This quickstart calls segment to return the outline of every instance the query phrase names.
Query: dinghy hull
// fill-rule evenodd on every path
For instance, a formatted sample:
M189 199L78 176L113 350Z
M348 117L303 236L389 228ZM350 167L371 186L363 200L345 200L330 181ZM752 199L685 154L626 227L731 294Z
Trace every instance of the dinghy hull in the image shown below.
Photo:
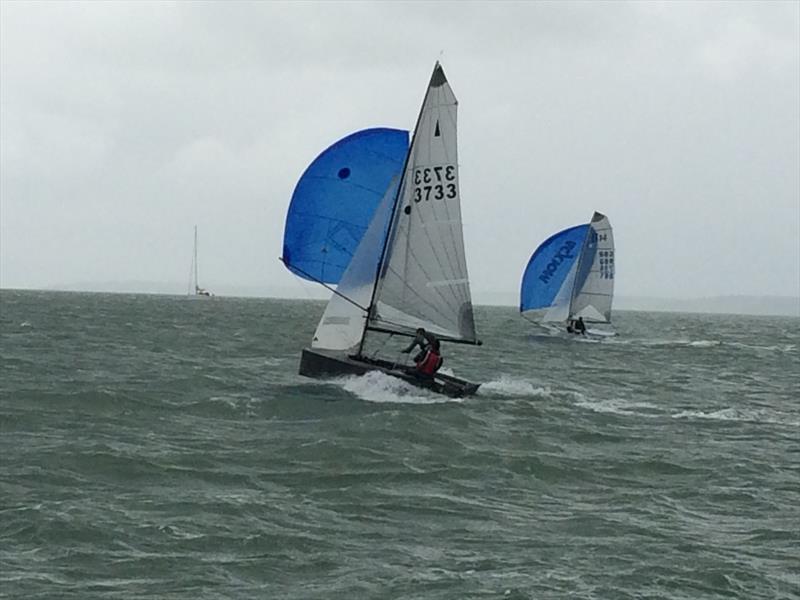
M568 332L566 329L566 323L560 323L550 322L548 323L538 323L539 327L552 337L557 337L567 339L577 339L586 338L598 341L604 339L619 336L615 331L605 329L587 328L585 335Z
M361 357L356 358L339 352L306 348L302 351L300 363L299 374L307 377L316 378L350 375L362 375L371 371L379 371L391 376L401 379L415 386L423 388L452 397L459 398L474 394L481 385L451 376L438 373L431 377L422 376L413 370L384 360Z

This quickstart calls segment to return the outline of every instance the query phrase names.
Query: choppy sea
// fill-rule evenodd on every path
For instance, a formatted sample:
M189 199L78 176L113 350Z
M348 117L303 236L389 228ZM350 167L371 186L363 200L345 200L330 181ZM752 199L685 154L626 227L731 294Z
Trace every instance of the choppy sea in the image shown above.
M596 342L541 336L510 307L476 307L476 318L483 347L443 345L447 370L483 383L476 397L449 400L379 374L317 382L296 375L300 350L309 340L325 304L311 301L65 293L0 290L0 598L235 599L689 598L798 599L800 588L800 319L635 312L615 312L616 338Z

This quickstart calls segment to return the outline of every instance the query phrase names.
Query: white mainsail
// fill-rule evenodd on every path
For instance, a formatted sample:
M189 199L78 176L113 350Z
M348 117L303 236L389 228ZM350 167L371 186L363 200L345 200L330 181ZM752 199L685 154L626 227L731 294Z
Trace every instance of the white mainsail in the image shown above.
M608 217L596 211L592 219L589 230L577 268L578 278L582 283L574 288L570 309L569 318L583 317L587 322L610 323L614 283L614 246L613 233Z
M391 228L369 318L369 326L374 329L402 333L412 333L418 327L423 327L436 334L455 340L476 341L476 337L463 240L457 149L457 101L438 61L432 75L414 134L393 216Z

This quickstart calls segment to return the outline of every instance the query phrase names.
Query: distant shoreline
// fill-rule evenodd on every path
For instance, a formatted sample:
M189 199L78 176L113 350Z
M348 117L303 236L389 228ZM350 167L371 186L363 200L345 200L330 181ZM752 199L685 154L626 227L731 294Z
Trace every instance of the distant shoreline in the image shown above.
M800 318L800 297L782 296L743 296L731 295L689 299L675 299L644 296L622 296L615 300L614 311L630 311L698 314L718 314L758 316L779 316ZM146 290L135 284L93 285L82 285L41 288L0 288L1 292L32 292L151 295L182 297L187 295L187 291L180 291L167 284L148 285ZM218 298L241 298L310 301L326 301L329 297L327 292L311 291L305 297L287 290L270 290L230 286L224 286L212 290ZM498 294L486 293L475 293L473 298L475 306L498 306L515 307L516 303Z

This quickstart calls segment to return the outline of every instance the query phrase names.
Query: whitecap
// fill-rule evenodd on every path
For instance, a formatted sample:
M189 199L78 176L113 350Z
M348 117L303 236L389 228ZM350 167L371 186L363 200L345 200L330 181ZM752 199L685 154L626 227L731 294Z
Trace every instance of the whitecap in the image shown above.
M651 403L632 401L621 398L601 399L589 399L581 395L576 402L577 406L591 410L600 413L609 413L628 416L636 416L655 417L654 411L658 411L659 407Z
M641 341L642 345L653 347L682 347L705 348L720 346L722 342L718 340L701 340L679 339L650 339Z
M800 421L796 420L788 419L784 415L773 413L772 411L752 409L742 409L729 407L713 411L689 410L681 411L671 416L676 419L699 419L725 421L771 424L783 425L796 427L800 426Z
M552 392L549 388L538 386L525 379L512 377L507 375L501 375L500 378L483 383L478 390L478 394L482 394L489 393L497 395L512 397L528 397L533 396L543 398L548 398L552 397Z
M720 346L723 342L716 340L700 340L696 341L693 341L688 344L690 347L703 348L707 348L711 347Z
M363 375L338 378L333 381L349 392L366 401L380 403L432 404L447 402L461 402L462 400L449 397L416 387L405 381L378 371L369 371Z

